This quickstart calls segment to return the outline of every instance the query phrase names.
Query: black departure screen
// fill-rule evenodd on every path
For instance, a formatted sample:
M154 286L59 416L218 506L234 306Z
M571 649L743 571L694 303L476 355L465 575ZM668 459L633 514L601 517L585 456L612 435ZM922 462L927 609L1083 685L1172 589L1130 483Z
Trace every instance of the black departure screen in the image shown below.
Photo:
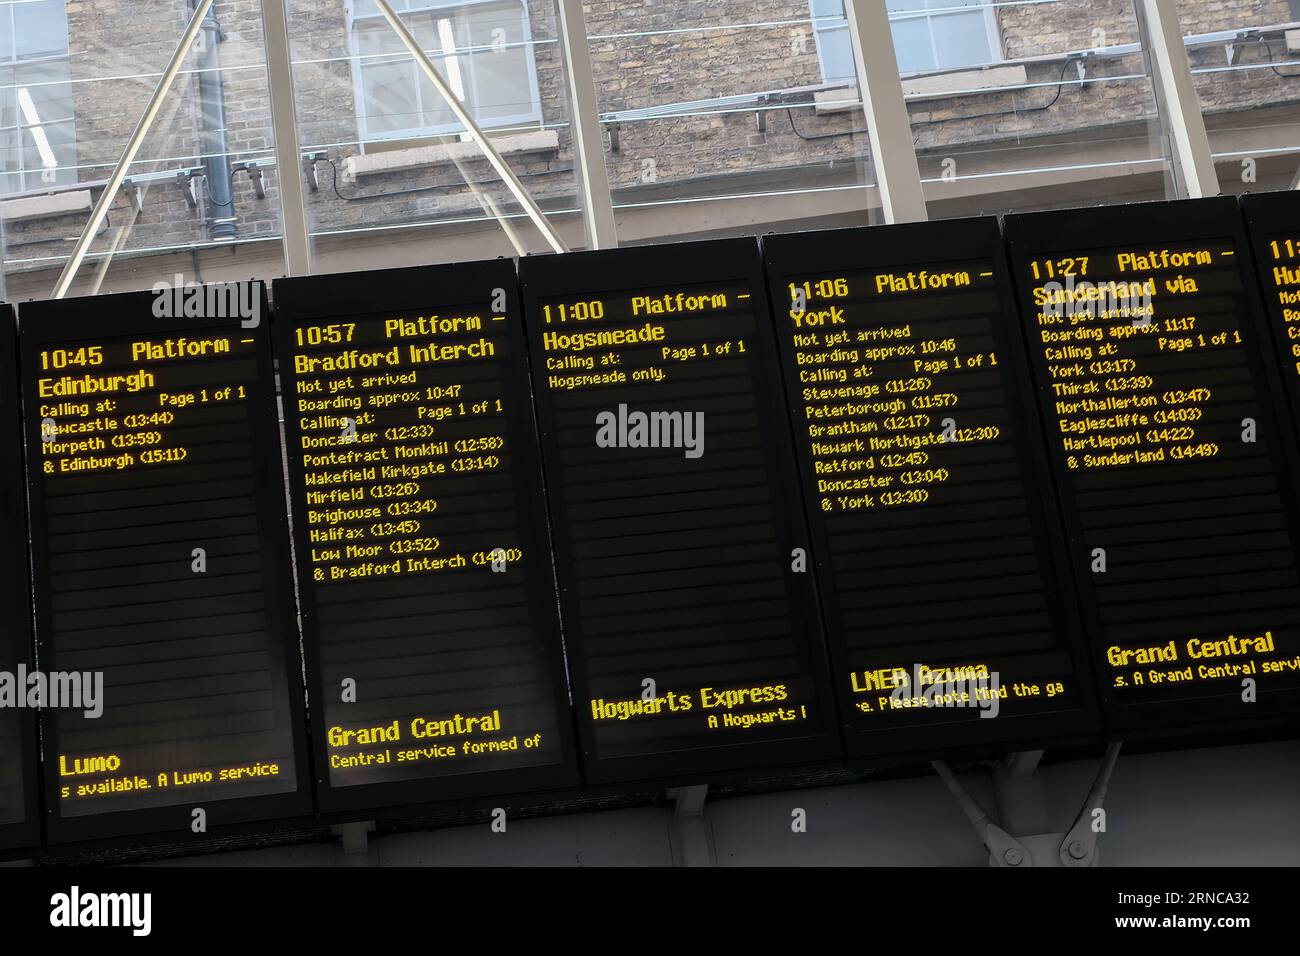
M302 703L265 293L259 284L243 283L26 304L20 308L20 337L36 602L36 629L43 669L79 675L88 687L103 675L98 708L64 707L43 712L49 832L52 842L148 831L187 835L226 824L310 811L301 712Z
M410 802L577 783L555 595L513 262L501 261L284 280L275 283L277 353L282 374L298 568L314 708L321 805L327 809Z
M1284 388L1290 400L1293 421L1300 422L1300 193L1288 191L1244 196L1242 202L1262 288L1264 305L1275 353L1279 357Z
M0 518L6 530L0 549L0 849L34 845L39 824L35 816L36 778L34 716L31 681L32 666L25 509L23 504L19 398L16 373L14 312L11 307L0 303L0 449Z
M1300 581L1297 574L1292 438L1275 413L1275 367L1260 350L1266 347L1249 254L1235 200L1222 199L1035 214L1007 219L1007 229L1028 344L1071 541L1071 555L1090 620L1092 652L1115 728L1173 726L1226 717L1245 718L1296 708L1300 681Z
M1080 653L1081 643L1053 508L1049 525L1046 468L1033 409L1024 407L1029 389L997 223L986 219L766 237L764 247L790 412L800 456L823 602L851 754L1034 738L1086 730L1095 723L1091 679Z
M837 754L812 578L799 511L788 433L780 419L779 382L756 243L752 239L522 259L520 266L566 636L588 777L602 781L828 758Z

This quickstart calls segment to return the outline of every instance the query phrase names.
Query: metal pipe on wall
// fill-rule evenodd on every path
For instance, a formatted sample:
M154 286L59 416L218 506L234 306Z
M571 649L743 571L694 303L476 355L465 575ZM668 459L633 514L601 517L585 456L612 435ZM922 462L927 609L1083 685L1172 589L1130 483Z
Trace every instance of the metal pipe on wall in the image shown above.
M198 136L205 174L207 232L210 240L234 238L237 234L232 183L232 174L227 140L223 77L221 73L219 45L224 39L215 15L215 8L210 6L202 23L198 61L198 89L199 95Z

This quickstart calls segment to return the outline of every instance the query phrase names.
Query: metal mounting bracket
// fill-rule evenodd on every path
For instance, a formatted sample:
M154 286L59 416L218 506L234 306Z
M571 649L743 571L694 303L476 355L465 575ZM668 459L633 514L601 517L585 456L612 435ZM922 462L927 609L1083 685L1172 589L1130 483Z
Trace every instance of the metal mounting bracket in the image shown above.
M305 181L307 182L309 189L312 193L319 192L320 186L317 165L318 160L322 158L323 154L314 152L305 154L302 156L302 164Z
M673 803L673 815L671 827L671 837L673 861L674 866L695 867L716 866L716 853L709 828L704 816L704 808L708 790L707 784L668 789L665 794Z
M233 173L246 172L250 180L254 187L255 193L257 199L265 199L266 197L264 174L262 170L259 166L252 163L243 163L234 165Z
M136 214L138 214L143 211L143 197L141 188L128 180L123 187L128 201Z
M332 833L340 838L345 857L345 866L370 866L372 862L372 854L368 835L375 830L375 821L359 821L334 825L330 827Z
M935 761L931 764L955 798L981 841L989 850L989 866L1021 868L1035 866L1091 867L1097 864L1099 830L1097 824L1121 746L1118 741L1108 745L1095 779L1071 828L1066 833L1048 832L1047 814L1039 780L1035 776L1041 751L1010 754L1000 762L994 773L994 782L1003 819L1001 826L988 815L943 762ZM1022 835L1013 835L1009 830L1017 830Z
M181 189L185 197L187 204L191 210L196 209L198 204L197 188L194 176L190 173L186 171L181 171L176 173L176 180L177 184Z
M1074 60L1075 69L1079 82L1079 89L1086 90L1090 85L1087 79L1087 71L1088 59L1091 54L1085 54Z

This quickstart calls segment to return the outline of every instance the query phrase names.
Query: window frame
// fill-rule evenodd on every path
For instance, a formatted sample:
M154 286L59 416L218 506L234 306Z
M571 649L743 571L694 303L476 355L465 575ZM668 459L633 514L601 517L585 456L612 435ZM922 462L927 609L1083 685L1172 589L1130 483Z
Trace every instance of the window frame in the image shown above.
M847 17L840 20L832 19L820 25L815 6L816 0L808 0L808 5L814 42L816 48L820 73L823 83L832 86L841 85L846 81L838 78L833 79L828 76L827 67L827 59L823 50L823 37L829 34L844 35L844 41L850 45L850 61L853 62ZM849 76L847 82L852 83L856 81L856 76ZM856 75L856 64L854 71Z
M541 97L533 46L532 16L528 0L390 0L397 15L434 13L445 10L452 14L474 8L513 2L518 4L525 36L523 49L532 100L528 110L505 117L498 117L486 123L478 116L479 105L472 100L464 105L484 130L540 123L542 119ZM347 28L349 52L351 56L355 114L360 149L390 143L407 143L411 141L454 135L464 131L459 122L410 127L379 133L371 133L367 116L364 72L356 24L387 23L381 13L356 15L356 0L347 0ZM478 54L461 52L453 55L461 66L461 73L468 92L477 85L471 59ZM412 72L418 109L422 116L426 110L421 96L422 72L412 57L406 64ZM445 55L439 52L432 59Z
M981 0L977 8L982 12L990 56L988 63L963 67L952 67L938 66L929 70L908 71L900 70L900 77L922 76L980 68L984 65L996 64L1005 60L1001 34L993 0ZM831 34L843 35L847 43L849 34L847 19L830 21L819 25L814 4L817 0L808 0L809 10L822 80L829 85L841 85L843 80L830 78L827 74L827 60L822 48L823 38ZM937 64L939 59L934 37L933 21L948 16L958 15L964 11L955 7L935 13L927 9L923 11L907 11L906 19L918 19L926 21L931 52ZM887 14L893 23L895 13L887 10Z
M5 4L6 11L0 13L0 17L7 20L11 48L7 56L0 57L0 70L12 71L14 75L13 87L0 86L0 90L11 93L15 125L0 125L0 134L14 133L17 156L16 166L10 169L0 168L0 196L15 196L61 185L58 177L63 176L63 186L77 182L76 165L77 136L75 98L70 95L69 115L65 118L49 119L41 117L42 122L34 126L26 121L19 99L18 90L26 87L18 82L18 72L22 67L40 64L63 64L65 75L56 83L71 86L70 51L70 30L67 19L66 0L61 0L63 52L23 58L19 52L16 9L14 4ZM29 138L36 145L31 129L56 126L71 127L70 142L64 147L72 150L72 167L57 165L52 169L42 166L29 167L26 161ZM7 189L4 184L10 176L17 185L16 189ZM58 148L46 137L51 152ZM30 184L31 177L39 177L39 184ZM47 173L53 173L52 178L46 179Z

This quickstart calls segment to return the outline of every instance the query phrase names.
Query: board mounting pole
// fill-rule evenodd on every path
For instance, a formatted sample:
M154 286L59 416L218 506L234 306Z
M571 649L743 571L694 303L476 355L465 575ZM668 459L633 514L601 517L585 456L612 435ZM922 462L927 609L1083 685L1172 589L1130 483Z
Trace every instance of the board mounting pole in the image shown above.
M872 153L872 159L886 223L925 221L928 215L910 123L899 74L887 9L883 0L843 0Z
M581 0L556 0L569 96L570 122L582 191L582 202L588 249L617 248L618 240L605 155L585 20Z
M704 815L704 808L709 788L704 784L669 789L665 794L673 803L673 818L672 837L674 866L707 867L716 865L716 853Z
M307 276L313 271L312 254L303 185L303 172L295 102L285 0L262 0L263 38L266 55L272 129L279 186L285 265L290 276Z
M1220 195L1220 188L1202 112L1183 38L1175 0L1140 0L1138 20L1150 55L1152 77L1162 118L1168 133L1177 189L1183 198L1198 198Z

